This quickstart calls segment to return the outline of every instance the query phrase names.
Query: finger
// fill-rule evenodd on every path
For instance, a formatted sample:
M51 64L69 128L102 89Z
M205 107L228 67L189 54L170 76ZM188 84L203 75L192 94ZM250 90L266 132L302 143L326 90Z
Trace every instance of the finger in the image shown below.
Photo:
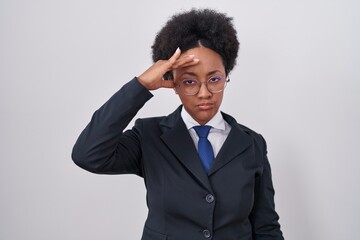
M176 62L172 65L181 65L185 63L193 61L193 60L195 56L196 55L185 55L187 56L183 56L177 59Z
M185 60L179 61L177 61L174 65L173 63L172 69L175 69L189 66L196 65L199 61L199 59L192 57Z
M179 47L178 47L174 53L169 59L168 61L171 65L175 63L177 61L181 54L181 51Z
M173 55L167 60L158 60L153 66L158 68L160 72L160 75L163 76L164 74L172 69L172 65L177 61L181 54L181 52L180 48L177 48Z

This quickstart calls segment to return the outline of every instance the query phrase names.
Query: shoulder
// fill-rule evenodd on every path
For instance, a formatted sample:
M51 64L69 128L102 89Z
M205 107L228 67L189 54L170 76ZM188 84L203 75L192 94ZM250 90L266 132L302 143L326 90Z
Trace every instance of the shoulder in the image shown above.
M238 129L242 132L249 136L254 142L254 143L258 144L262 146L262 148L266 149L266 142L262 135L256 131L244 125L237 122L235 118L228 114L222 112L223 117L225 121L229 123L232 128L234 127Z
M136 123L143 124L143 125L150 126L154 124L165 127L170 128L174 127L175 125L179 123L179 121L182 121L181 114L182 105L181 107L180 105L177 109L168 115L166 116L159 116L144 118L137 119Z
M136 125L139 124L144 125L142 126L147 126L147 127L156 124L154 125L159 125L160 123L166 116L156 116L152 117L148 117L142 118L138 118L135 123Z

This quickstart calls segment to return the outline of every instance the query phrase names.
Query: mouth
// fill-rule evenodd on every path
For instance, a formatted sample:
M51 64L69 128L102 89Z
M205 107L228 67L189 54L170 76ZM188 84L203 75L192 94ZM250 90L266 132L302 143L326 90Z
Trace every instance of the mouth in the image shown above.
M213 108L214 104L212 103L201 103L196 106L201 110L209 110Z

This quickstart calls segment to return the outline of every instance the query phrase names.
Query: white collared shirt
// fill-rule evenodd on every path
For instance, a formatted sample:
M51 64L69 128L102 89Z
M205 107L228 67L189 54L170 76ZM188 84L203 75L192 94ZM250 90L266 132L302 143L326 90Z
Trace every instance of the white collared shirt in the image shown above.
M225 141L231 129L231 127L223 118L219 110L214 116L206 125L208 125L212 127L209 133L208 138L213 148L215 158L216 157ZM199 138L196 132L193 127L195 126L199 126L199 123L191 117L189 113L183 108L182 107L181 116L182 118L189 132L189 133L193 140L197 150L198 148L198 142Z

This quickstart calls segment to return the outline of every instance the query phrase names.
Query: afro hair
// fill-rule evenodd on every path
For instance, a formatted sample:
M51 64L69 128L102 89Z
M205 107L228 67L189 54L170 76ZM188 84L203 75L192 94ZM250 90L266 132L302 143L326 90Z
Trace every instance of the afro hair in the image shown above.
M236 31L232 23L232 18L210 9L192 9L192 10L173 15L167 22L163 28L159 31L155 38L152 48L152 57L154 62L170 58L178 47L184 52L190 49L197 47L201 45L218 53L222 58L226 73L228 74L235 66L239 47L239 43L236 35Z

